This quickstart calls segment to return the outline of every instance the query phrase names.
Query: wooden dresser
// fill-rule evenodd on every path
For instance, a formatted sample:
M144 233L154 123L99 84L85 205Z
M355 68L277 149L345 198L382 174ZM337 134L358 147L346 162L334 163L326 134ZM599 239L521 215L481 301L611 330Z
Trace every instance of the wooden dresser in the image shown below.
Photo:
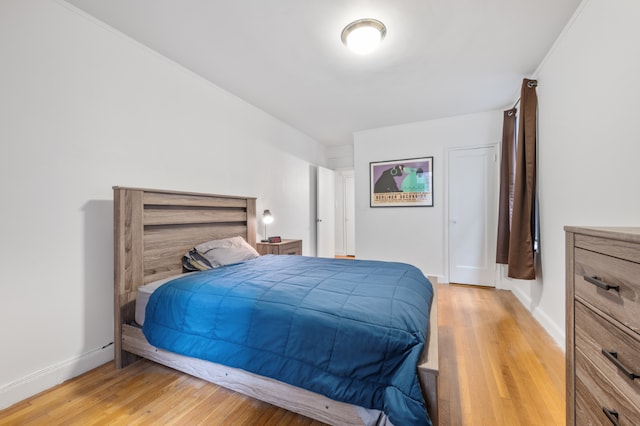
M284 239L279 243L257 242L256 244L258 252L262 255L270 254L281 255L302 255L302 240Z
M640 228L565 227L566 235L566 310L567 404L567 425L640 425Z

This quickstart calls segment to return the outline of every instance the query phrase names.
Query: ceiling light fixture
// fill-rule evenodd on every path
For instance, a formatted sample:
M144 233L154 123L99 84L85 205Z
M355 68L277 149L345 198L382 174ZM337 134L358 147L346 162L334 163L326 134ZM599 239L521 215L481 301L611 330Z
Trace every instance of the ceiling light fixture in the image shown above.
M343 30L341 34L342 41L349 49L358 54L364 55L373 52L384 38L386 34L386 26L381 22L374 19L361 19L350 23Z

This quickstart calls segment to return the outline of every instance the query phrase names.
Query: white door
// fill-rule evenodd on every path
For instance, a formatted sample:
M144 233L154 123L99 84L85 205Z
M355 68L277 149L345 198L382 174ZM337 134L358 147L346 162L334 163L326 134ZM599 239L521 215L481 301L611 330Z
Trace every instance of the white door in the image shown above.
M344 199L345 221L345 242L346 254L350 256L355 256L355 184L353 175L347 175L344 180Z
M495 287L497 266L495 260L496 249L498 172L497 151L496 146L455 150L449 151L449 281L453 283L482 285Z
M335 257L335 171L318 166L317 195L317 257Z

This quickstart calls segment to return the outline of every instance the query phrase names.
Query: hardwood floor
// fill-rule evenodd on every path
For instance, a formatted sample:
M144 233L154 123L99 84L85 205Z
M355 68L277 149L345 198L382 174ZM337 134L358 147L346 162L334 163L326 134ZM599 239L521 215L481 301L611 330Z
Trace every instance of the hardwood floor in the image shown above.
M564 353L521 304L511 292L491 289L458 285L440 285L438 289L439 309L440 380L439 393L440 425L565 425L565 374Z
M438 285L439 306L440 384L439 393L440 425L564 425L564 354L510 292L456 285ZM0 412L0 425L137 425L160 424L187 425L320 425L320 423L235 393L143 359L123 370L116 370L111 363L107 364Z

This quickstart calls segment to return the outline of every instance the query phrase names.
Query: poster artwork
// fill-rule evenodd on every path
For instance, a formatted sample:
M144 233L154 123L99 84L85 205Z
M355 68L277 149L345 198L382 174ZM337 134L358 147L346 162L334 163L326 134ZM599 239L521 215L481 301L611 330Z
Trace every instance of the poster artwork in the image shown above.
M421 158L370 163L370 207L380 207L433 206L433 156Z

